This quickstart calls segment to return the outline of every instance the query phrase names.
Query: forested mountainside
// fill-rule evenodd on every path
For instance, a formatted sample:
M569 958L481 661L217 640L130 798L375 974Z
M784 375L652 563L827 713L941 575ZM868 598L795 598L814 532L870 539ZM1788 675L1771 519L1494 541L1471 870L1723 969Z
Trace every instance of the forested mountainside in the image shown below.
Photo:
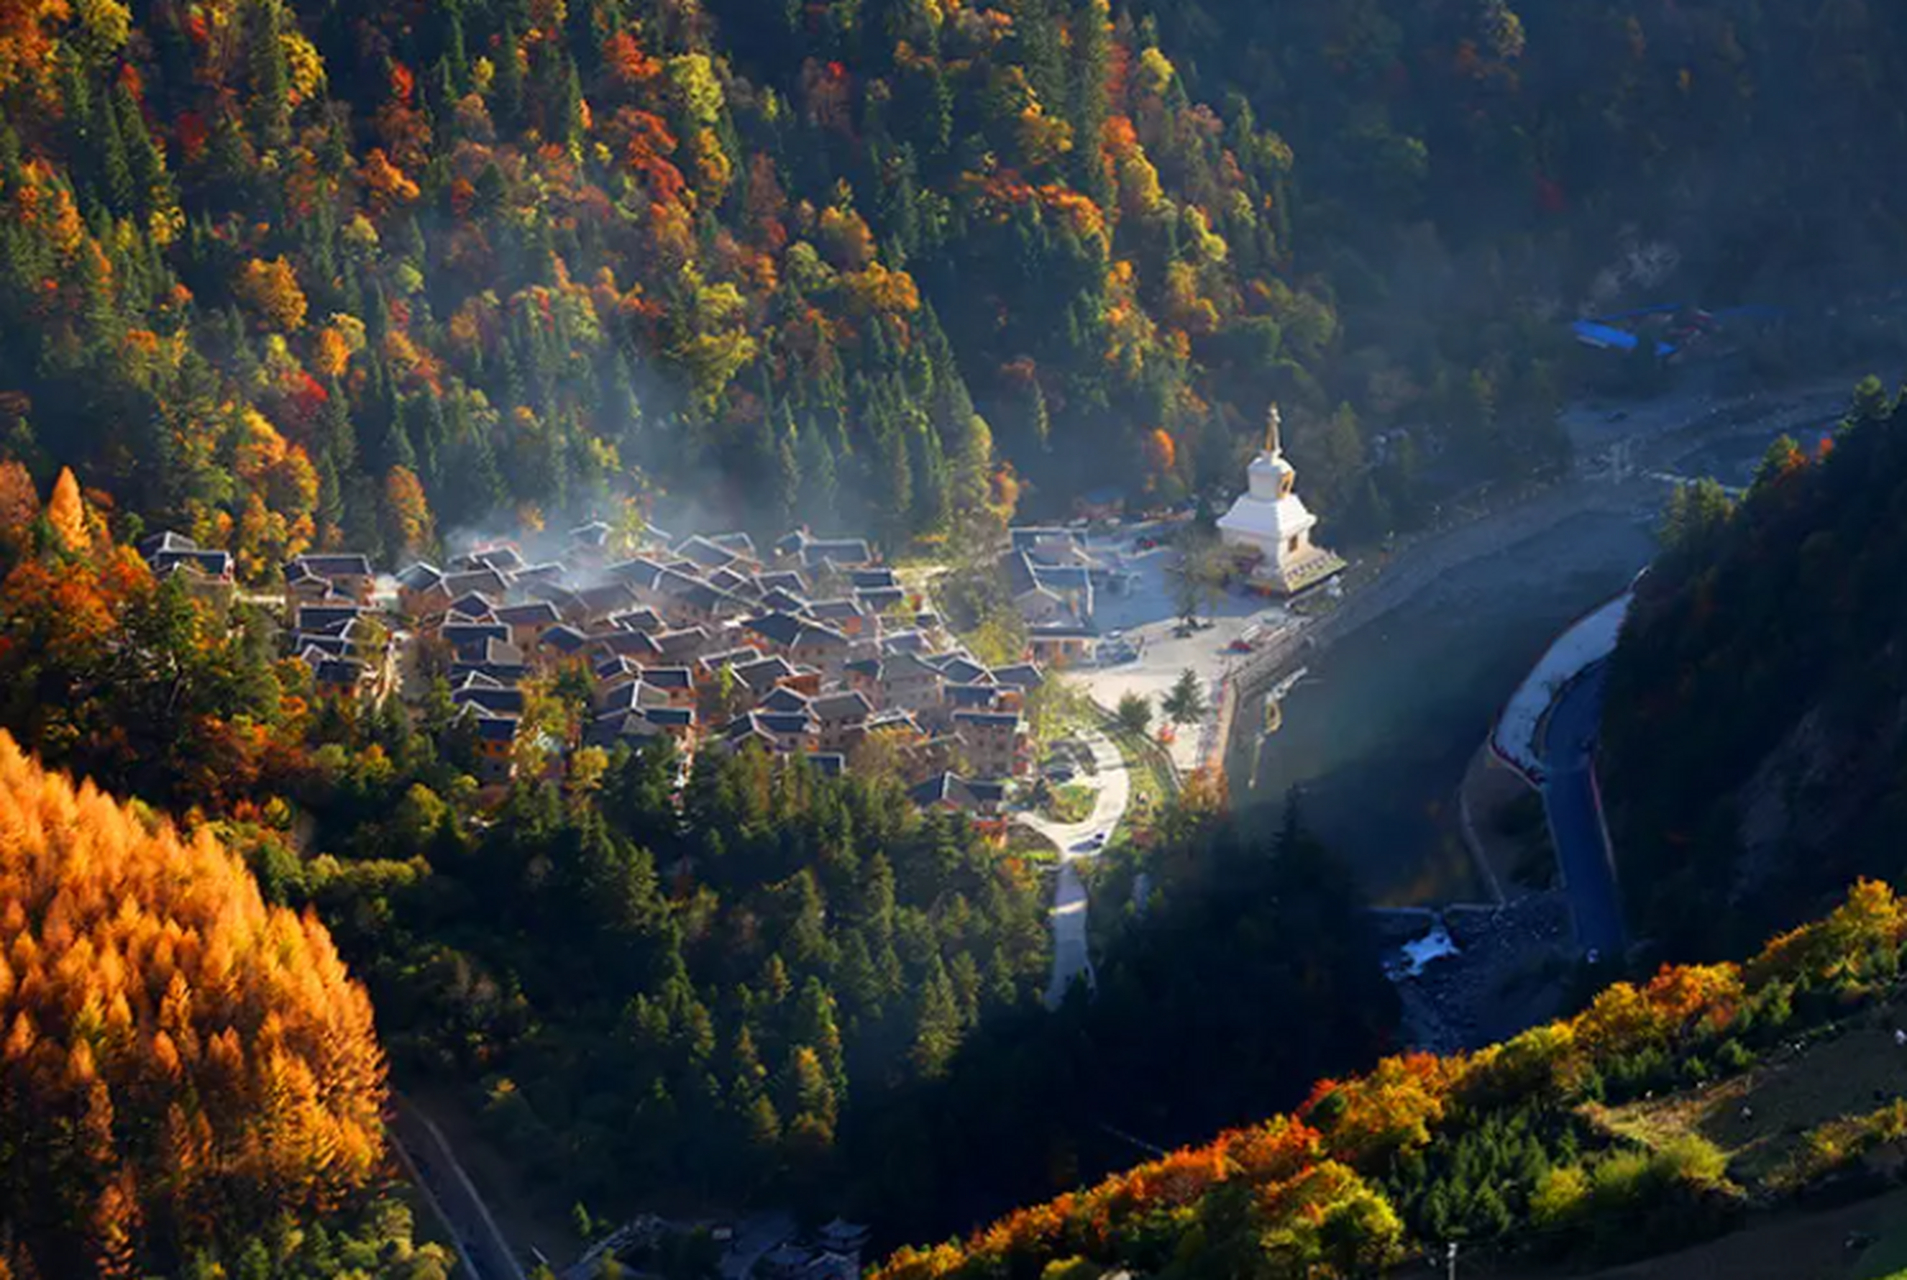
M1902 16L1865 4L1457 3L1107 6L1106 0L856 0L763 6L738 0L471 0L442 4L30 0L0 17L0 439L45 485L62 462L142 516L232 547L253 579L303 548L428 549L443 532L621 511L624 499L668 489L689 522L867 526L893 543L985 527L1032 482L1049 510L1095 484L1165 499L1225 481L1275 395L1291 409L1293 446L1323 509L1373 525L1408 507L1426 451L1450 448L1461 472L1516 471L1555 454L1552 414L1569 382L1554 319L1588 303L1746 297L1808 275L1822 253L1898 247L1885 184L1903 127L1875 102L1899 68ZM1397 421L1422 426L1395 449L1365 446Z
M5 871L0 888L7 943L0 961L0 1102L6 1157L0 1173L0 1275L16 1278L79 1276L334 1276L360 1266L392 1280L438 1280L450 1272L446 1250L411 1245L408 1210L383 1198L389 1176L382 1123L386 1072L365 990L348 976L323 924L264 901L244 864L206 832L187 839L146 810L122 807L93 788L44 771L0 731L0 823Z
M1250 1116L1266 1095L1295 1100L1316 1076L1366 1062L1390 1044L1396 1011L1349 876L1294 828L1275 859L1229 829L1218 787L1204 779L1144 824L1154 886L1143 929L1107 928L1099 998L1049 1015L1038 998L1050 975L1045 888L1038 865L967 816L914 804L891 748L856 752L846 776L828 777L807 760L706 746L687 773L666 740L639 749L575 746L594 711L578 667L525 681L515 781L479 788L478 726L438 677L414 706L322 695L304 661L275 658L263 611L194 598L179 575L158 581L65 475L42 508L15 469L0 468L0 564L0 725L47 761L187 820L246 859L243 893L319 916L375 1001L380 1031L399 1079L455 1102L522 1173L539 1212L560 1217L579 1201L606 1218L660 1208L691 1214L787 1204L822 1216L862 1211L888 1232L945 1231L1115 1164L1108 1120L1186 1136ZM1303 1023L1304 1038L1274 1032L1281 1018Z
M1641 584L1612 667L1607 732L1608 779L1623 886L1642 933L1677 955L1723 954L1747 930L1800 918L1857 873L1898 874L1907 792L1902 789L1904 620L1898 603L1907 550L1899 516L1907 490L1907 414L1878 378L1858 386L1847 423L1811 457L1786 438L1772 447L1750 492L1737 506L1711 483L1678 493L1667 514L1665 553Z
M1564 1261L1572 1266L1644 1256L1703 1239L1738 1221L1751 1206L1781 1205L1831 1186L1883 1185L1907 1140L1907 1111L1898 1100L1878 1110L1866 1088L1824 1089L1814 1119L1758 1147L1744 1124L1733 1152L1713 1141L1717 1107L1688 1091L1717 1082L1818 1069L1809 1052L1890 1053L1907 909L1886 885L1862 881L1828 917L1774 939L1747 963L1665 968L1645 984L1616 983L1579 1014L1467 1055L1443 1058L1419 1053L1385 1059L1367 1074L1320 1081L1297 1112L1231 1131L999 1220L961 1241L901 1250L873 1272L876 1280L1107 1275L1317 1277L1369 1276L1405 1262L1413 1250L1457 1240L1478 1263ZM1731 1114L1743 1093L1723 1084L1718 1108Z

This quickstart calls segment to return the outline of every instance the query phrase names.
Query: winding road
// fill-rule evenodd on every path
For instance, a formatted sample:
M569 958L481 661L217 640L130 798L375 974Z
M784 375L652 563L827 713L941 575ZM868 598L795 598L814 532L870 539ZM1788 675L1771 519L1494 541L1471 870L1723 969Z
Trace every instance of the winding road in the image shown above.
M390 1131L416 1185L422 1189L453 1236L459 1256L472 1280L526 1280L525 1272L474 1186L437 1126L407 1099L394 1093Z
M1058 1008L1074 982L1083 979L1090 989L1094 981L1087 936L1087 895L1076 863L1096 856L1122 820L1130 800L1130 779L1124 759L1115 743L1100 730L1083 731L1080 736L1092 753L1099 787L1092 816L1082 823L1060 824L1033 813L1019 814L1019 821L1054 842L1059 851L1060 866L1052 915L1054 932L1054 954L1052 975L1046 997L1048 1008Z
M1604 819L1595 771L1594 754L1606 686L1607 664L1598 663L1571 684L1551 708L1541 745L1547 768L1543 788L1544 804L1580 947L1604 958L1619 959L1627 944L1612 847Z

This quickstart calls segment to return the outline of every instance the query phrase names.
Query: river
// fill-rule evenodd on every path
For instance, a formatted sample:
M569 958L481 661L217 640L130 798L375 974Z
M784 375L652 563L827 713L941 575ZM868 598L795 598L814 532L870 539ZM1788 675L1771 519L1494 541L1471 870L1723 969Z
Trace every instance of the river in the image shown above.
M1483 899L1483 894L1460 835L1454 807L1458 783L1503 702L1559 631L1622 589L1652 557L1656 544L1647 519L1589 511L1515 546L1457 567L1383 617L1344 639L1312 663L1310 674L1287 696L1281 729L1264 743L1251 787L1233 792L1247 823L1275 830L1286 794L1296 786L1306 824L1352 864L1375 901L1383 906Z

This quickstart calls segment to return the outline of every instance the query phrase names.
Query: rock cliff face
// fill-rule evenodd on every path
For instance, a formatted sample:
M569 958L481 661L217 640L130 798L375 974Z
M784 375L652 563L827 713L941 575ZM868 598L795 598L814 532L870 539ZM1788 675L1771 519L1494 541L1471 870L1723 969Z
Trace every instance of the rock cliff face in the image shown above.
M1741 849L1732 881L1736 898L1752 896L1778 876L1785 858L1794 851L1817 855L1831 846L1855 819L1864 789L1854 785L1856 779L1869 771L1849 753L1847 741L1828 726L1823 710L1817 706L1804 716L1736 792L1737 834Z

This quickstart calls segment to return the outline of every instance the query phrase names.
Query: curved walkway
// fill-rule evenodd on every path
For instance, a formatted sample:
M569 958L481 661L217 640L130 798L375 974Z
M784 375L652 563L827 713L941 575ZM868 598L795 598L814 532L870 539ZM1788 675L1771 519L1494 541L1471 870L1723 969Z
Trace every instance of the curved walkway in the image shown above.
M1116 744L1100 730L1092 729L1079 734L1092 752L1099 786L1093 813L1086 821L1072 824L1057 823L1032 812L1017 815L1020 822L1052 841L1059 850L1060 864L1053 915L1054 953L1052 976L1046 996L1048 1008L1057 1008L1074 982L1083 978L1090 988L1094 981L1087 936L1087 896L1076 863L1096 856L1122 820L1129 803L1131 787L1126 764Z

